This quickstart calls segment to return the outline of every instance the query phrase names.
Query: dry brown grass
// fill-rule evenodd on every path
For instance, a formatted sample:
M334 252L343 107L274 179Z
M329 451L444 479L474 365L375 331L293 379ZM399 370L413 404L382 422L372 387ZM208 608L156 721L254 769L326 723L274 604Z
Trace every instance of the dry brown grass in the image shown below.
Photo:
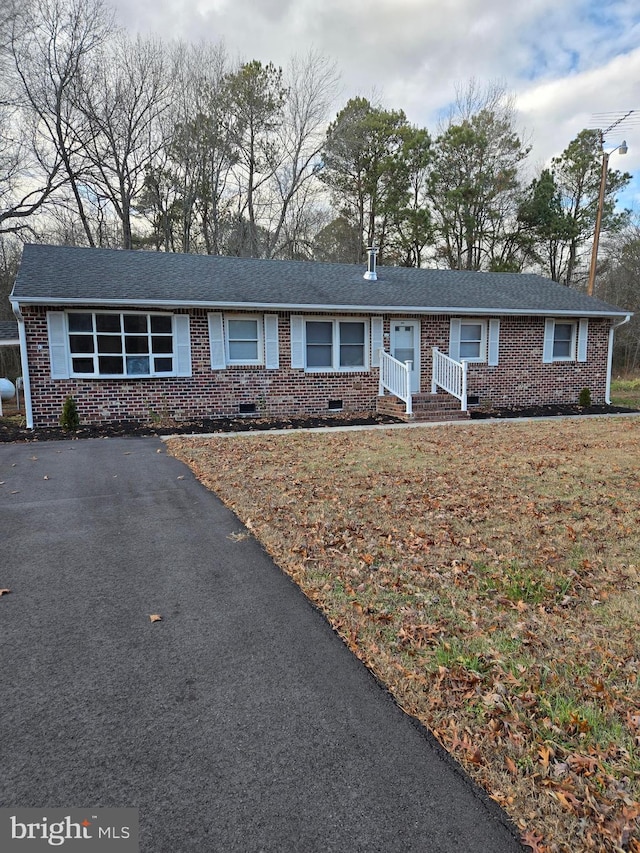
M174 439L168 447L231 507L330 620L352 649L392 691L401 706L424 722L521 827L523 839L538 851L640 850L640 701L638 628L640 612L640 418L567 420L535 423L498 422L418 429Z

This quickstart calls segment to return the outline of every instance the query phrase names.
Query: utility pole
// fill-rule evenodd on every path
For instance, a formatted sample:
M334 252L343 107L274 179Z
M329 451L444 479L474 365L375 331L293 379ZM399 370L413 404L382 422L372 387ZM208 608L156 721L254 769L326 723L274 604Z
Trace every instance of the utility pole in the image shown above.
M600 147L602 154L602 166L593 242L587 290L589 296L594 296L595 280L599 242L606 191L606 186L609 158L612 153L619 150L621 154L626 154L628 149L625 141L609 152L604 151L605 136L612 130L637 111L631 110L618 118L603 131L599 131Z

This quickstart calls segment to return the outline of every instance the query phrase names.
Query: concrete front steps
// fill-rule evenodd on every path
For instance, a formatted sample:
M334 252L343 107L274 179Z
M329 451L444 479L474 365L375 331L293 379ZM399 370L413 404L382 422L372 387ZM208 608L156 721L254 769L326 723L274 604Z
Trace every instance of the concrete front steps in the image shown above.
M460 407L460 401L447 393L421 393L413 395L412 402L413 414L407 416L405 403L398 398L390 394L377 397L376 409L378 413L392 416L409 422L432 422L470 419L468 411L462 411Z

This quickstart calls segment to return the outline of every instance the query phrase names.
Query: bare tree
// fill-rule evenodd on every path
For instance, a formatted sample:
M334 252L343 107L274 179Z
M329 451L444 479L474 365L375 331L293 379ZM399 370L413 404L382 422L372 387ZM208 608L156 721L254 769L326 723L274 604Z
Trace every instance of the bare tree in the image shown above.
M90 189L98 200L105 200L110 204L121 225L121 243L123 248L133 248L132 216L135 211L135 201L143 189L146 173L163 144L158 122L169 106L170 76L162 44L156 41L137 39L134 43L121 36L112 48L96 59L90 72L84 76L78 103L91 129L87 152L91 165Z
M229 113L230 109L228 81L234 73L223 45L197 45L184 52L185 65L178 112L174 119L173 134L169 150L175 185L179 190L183 229L183 252L193 245L191 230L196 220L204 249L207 254L220 254L224 249L225 232L229 227L232 209L237 200L236 182L230 178L238 160Z
M309 223L315 218L309 209L314 206L323 188L315 179L320 165L320 154L324 145L327 120L338 93L339 77L334 64L314 50L304 57L294 56L289 64L285 80L286 98L283 107L283 119L278 140L279 153L278 164L274 172L269 211L267 256L297 256L300 251L298 235L304 243Z
M86 151L89 129L76 105L80 77L87 62L109 39L114 32L113 17L101 0L27 0L16 6L9 37L9 48L13 60L17 107L28 110L32 121L31 149L34 159L46 177L46 182L40 192L46 201L63 183L69 186L88 244L94 245L91 223L87 213L83 179L87 164ZM27 203L25 207L27 217L32 213Z
M0 320L13 320L14 318L9 298L18 270L21 252L19 241L15 238L0 234ZM18 347L0 347L0 377L7 377L13 380L21 373L20 353Z

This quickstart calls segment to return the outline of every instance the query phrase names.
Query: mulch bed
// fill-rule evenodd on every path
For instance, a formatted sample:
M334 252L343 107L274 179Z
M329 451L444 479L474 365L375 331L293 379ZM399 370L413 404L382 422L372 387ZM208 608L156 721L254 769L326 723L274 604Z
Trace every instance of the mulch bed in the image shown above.
M228 417L176 422L167 421L158 424L133 421L122 421L100 424L86 425L75 431L66 431L59 427L43 427L30 430L20 426L16 419L0 419L0 442L27 442L86 438L156 436L179 434L192 434L238 432L262 430L291 429L348 426L365 426L401 423L401 421L390 416L367 413L345 413L328 416L279 418L259 418L255 417L233 418ZM474 409L470 414L471 419L540 417L567 415L585 415L631 413L637 410L624 407L599 405L589 407L569 406L543 406L522 408Z
M544 405L527 407L492 409L475 409L470 411L471 419L542 417L617 414L625 414L639 412L635 409L621 406L607 405L594 405L587 407L577 405Z
M0 420L0 442L37 441L107 437L121 437L158 436L180 434L196 434L236 432L263 430L288 429L358 425L380 425L398 423L397 419L389 416L366 413L346 413L328 416L279 418L242 417L238 418L226 417L188 421L155 423L132 421L122 421L82 426L76 431L66 431L59 427L44 427L28 430L9 420Z

